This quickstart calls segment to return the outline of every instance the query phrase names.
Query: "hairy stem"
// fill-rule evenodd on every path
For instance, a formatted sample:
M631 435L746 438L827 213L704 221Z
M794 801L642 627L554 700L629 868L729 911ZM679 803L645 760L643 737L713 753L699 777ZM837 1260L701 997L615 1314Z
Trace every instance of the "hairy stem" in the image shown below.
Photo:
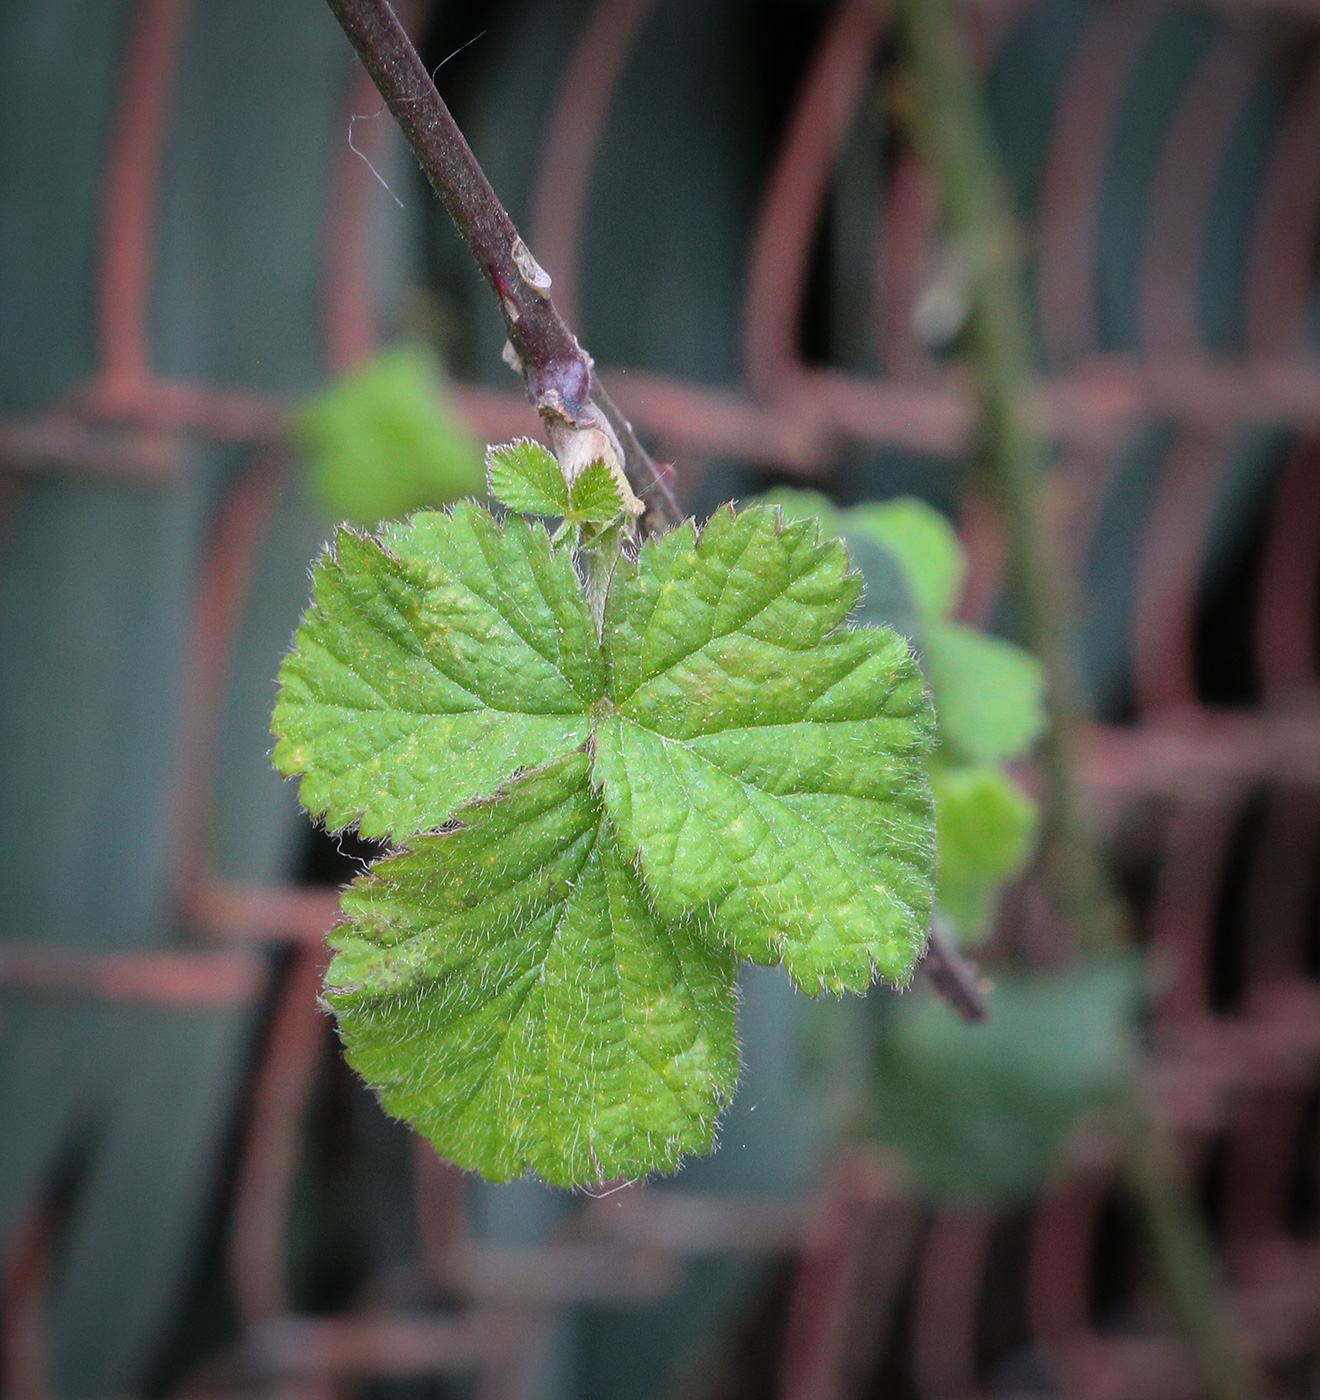
M646 506L643 528L652 533L674 526L682 517L666 470L650 457L595 375L592 361L558 313L549 294L549 279L536 263L494 191L406 33L387 0L327 0L404 133L423 170L471 252L500 306L514 360L524 379L529 399L546 421L555 445L575 429L605 434L618 448L629 483Z
M982 377L987 466L1007 522L1011 582L1023 612L1025 639L1045 667L1050 728L1042 753L1047 783L1044 841L1045 868L1059 904L1082 950L1098 953L1119 946L1119 925L1093 841L1082 820L1073 776L1076 736L1081 710L1069 590L1043 506L1050 451L1040 430L1035 357L1017 250L1018 242L989 124L951 0L899 0L917 95L915 110L919 136L936 176L951 236L969 273L970 345ZM1172 1137L1134 1087L1125 1108L1126 1167L1162 1284L1197 1363L1206 1392L1217 1400L1244 1400L1259 1393L1259 1382L1241 1348L1219 1288L1214 1252L1179 1178Z

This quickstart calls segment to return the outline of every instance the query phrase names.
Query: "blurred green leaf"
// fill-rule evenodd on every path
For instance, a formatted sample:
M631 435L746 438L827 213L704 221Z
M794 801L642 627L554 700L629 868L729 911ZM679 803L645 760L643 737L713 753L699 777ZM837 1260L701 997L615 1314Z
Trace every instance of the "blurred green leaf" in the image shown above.
M1031 852L1037 823L1037 805L997 767L952 765L936 760L929 767L936 804L939 863L937 882L937 906L963 940L972 940L986 932L1001 884L1019 869Z
M953 746L964 758L992 763L1023 755L1044 729L1043 671L1038 661L1024 650L1002 639L957 623L939 623L926 628L924 640L926 670L935 698L942 742Z
M924 625L946 617L956 604L962 590L966 569L965 557L955 531L944 515L917 498L905 497L882 503L865 503L843 513L842 532L868 538L898 558Z
M418 346L392 348L350 372L307 403L293 420L293 437L307 456L312 489L331 518L363 525L401 516L419 507L440 505L484 491L481 449L462 424L444 389L442 376L433 355Z
M912 993L892 1002L880 1038L874 1099L878 1137L902 1154L925 1189L938 1198L999 1203L1028 1197L1039 1189L1057 1165L1069 1135L1082 1116L1114 1103L1128 1078L1133 1045L1131 1026L1141 986L1136 964L1112 962L1078 967L1062 975L1007 975L989 992L990 1019L973 1025L962 1021L929 993Z

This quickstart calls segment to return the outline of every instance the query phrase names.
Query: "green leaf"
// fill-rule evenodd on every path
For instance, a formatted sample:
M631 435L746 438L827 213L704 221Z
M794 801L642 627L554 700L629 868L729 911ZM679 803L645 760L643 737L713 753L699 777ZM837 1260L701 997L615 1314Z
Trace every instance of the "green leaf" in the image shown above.
M840 514L839 523L844 533L866 536L895 556L900 562L923 622L928 623L946 617L952 610L962 589L966 566L963 551L954 529L941 513L917 498L905 497L882 503L866 503Z
M481 453L449 399L437 363L429 353L415 346L388 350L343 377L305 405L293 419L293 436L308 457L312 488L331 518L366 525L422 507L440 505L482 490Z
M942 739L969 760L992 762L1023 755L1038 737L1045 725L1043 668L1031 654L1004 640L956 623L939 623L928 628L925 635L925 660L936 702Z
M992 915L1001 883L1019 871L1032 851L1038 812L1032 800L998 768L987 766L954 766L937 761L931 763L930 774L936 805L939 858L936 903L964 940L971 940L984 933Z
M877 1135L905 1156L922 1184L937 1197L1000 1203L1033 1195L1057 1165L1068 1136L1083 1114L1112 1105L1129 1078L1132 1050L1131 1026L1139 993L1138 971L1130 962L1077 968L1061 975L1010 975L999 978L988 997L989 1019L979 1024L966 1024L930 995L908 995L890 1005L882 1033L874 1088Z
M667 919L702 910L709 929L744 957L783 965L797 984L809 992L865 988L877 973L894 982L906 981L926 941L933 860L931 802L923 764L932 737L932 717L921 674L902 639L888 630L842 626L861 589L839 541L820 542L815 521L784 527L774 508L718 512L699 536L690 523L644 546L635 562L620 560L607 602L605 622L614 713L600 721L595 740L595 774L626 850L636 851L656 909Z
M890 626L914 643L920 645L922 613L914 584L911 551L896 550L882 529L874 528L875 517L886 519L890 506L864 506L838 510L826 495L809 489L779 488L760 498L766 503L778 506L787 522L819 519L822 535L843 537L853 566L862 573L866 589L852 619L861 624ZM945 550L950 536L962 559L959 545L942 517L919 502L907 500L897 503L903 508L898 517L901 521L915 506L919 512L929 512L938 523L926 532L934 542L938 556L932 568L937 571L946 568Z
M924 771L934 723L921 675L903 639L890 630L846 625L861 588L839 541L820 542L815 522L785 527L777 510L721 511L699 535L689 524L616 564L599 637L568 550L514 513L501 523L475 504L461 504L450 514L425 512L367 539L345 530L315 570L313 602L281 671L275 765L302 780L302 801L329 821L407 843L348 894L328 986L355 1066L450 1158L502 1179L529 1169L570 1184L676 1165L681 1152L706 1149L738 1071L732 993L735 953L782 964L807 991L864 989L876 974L904 982L925 943L932 880L934 811ZM583 510L612 508L604 491L583 497Z
M450 513L428 512L387 528L377 542L343 530L314 571L313 600L280 672L281 690L272 721L279 739L272 760L285 776L302 776L302 804L336 829L358 820L365 835L402 835L441 825L456 806L492 792L520 768L540 765L586 743L591 726L588 710L604 691L605 673L596 632L567 552L553 550L544 531L514 516L501 525L475 504L461 503Z
M546 516L564 516L569 507L569 490L557 460L543 445L529 439L520 439L503 446L490 448L487 455L487 478L489 494L512 510Z
M677 1167L681 1153L709 1150L717 1117L738 1076L733 962L683 924L665 924L652 913L636 875L619 853L609 821L588 782L588 758L573 753L511 783L493 799L460 810L455 830L414 838L408 851L380 862L344 896L349 920L331 936L338 950L327 977L327 998L338 1015L351 1063L379 1089L385 1109L413 1123L447 1160L502 1181L532 1170L551 1183L567 1186Z
M625 510L623 495L617 478L604 461L598 459L588 465L573 481L569 493L569 503L566 517L575 523L592 524L609 524L618 518Z

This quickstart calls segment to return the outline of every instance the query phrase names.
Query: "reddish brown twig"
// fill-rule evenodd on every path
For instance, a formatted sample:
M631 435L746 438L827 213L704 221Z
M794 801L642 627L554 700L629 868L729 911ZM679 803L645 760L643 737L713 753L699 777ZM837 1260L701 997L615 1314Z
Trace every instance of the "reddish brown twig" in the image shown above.
M469 248L501 308L514 361L523 376L529 397L552 431L563 425L589 427L603 418L618 440L630 485L647 507L642 524L652 532L670 527L683 518L666 471L649 456L595 375L592 361L558 313L548 292L549 279L536 263L499 200L387 0L327 0L409 142L428 179Z
M976 968L938 928L931 925L926 953L920 965L927 974L935 993L965 1020L979 1022L988 1018L989 1013Z

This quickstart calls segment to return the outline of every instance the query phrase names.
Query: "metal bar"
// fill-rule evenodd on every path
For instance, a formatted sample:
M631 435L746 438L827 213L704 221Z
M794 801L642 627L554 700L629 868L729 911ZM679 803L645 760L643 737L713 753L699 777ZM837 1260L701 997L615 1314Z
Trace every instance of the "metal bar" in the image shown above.
M1269 160L1258 197L1247 297L1247 341L1253 352L1284 355L1305 351L1307 310L1313 274L1313 253L1320 235L1320 55L1314 54L1304 81L1293 102Z
M230 489L202 567L185 657L179 707L179 735L170 801L171 828L175 834L175 898L186 909L192 901L190 887L203 877L208 864L209 814L216 739L228 694L226 684L236 637L270 515L286 476L286 462L281 453L268 449L253 454Z
M124 79L107 165L98 292L100 371L104 393L112 399L120 386L137 385L151 376L151 358L147 323L149 293L154 255L155 210L160 160L164 144L167 112L188 0L139 0L130 37Z
M1094 280L1096 236L1104 169L1111 149L1112 134L1127 77L1157 13L1153 7L1099 6L1083 39L1059 100L1045 177L1037 238L1041 250L1036 284L1041 332L1051 360L1059 365L1074 361L1094 348Z
M374 83L365 69L355 62L343 114L352 139L341 147L333 166L322 238L321 267L322 327L326 365L332 373L340 373L369 356L377 345L378 327L373 295L370 230L382 192L373 172L382 160L394 131L384 112Z
M71 414L52 412L26 416L8 415L0 418L0 472L37 473L48 471L69 471L151 485L176 480L183 467L183 446L176 434L168 429L97 426Z
M1180 435L1164 467L1156 497L1145 523L1137 572L1133 648L1137 702L1143 714L1194 706L1198 702L1195 669L1195 619L1202 555L1212 513L1237 446L1232 433L1186 429Z
M795 106L789 129L767 191L754 237L749 263L744 325L747 378L759 396L772 395L783 377L795 365L797 329L812 242L834 167L870 72L872 56L882 28L876 0L842 0L818 49Z
M288 1201L301 1138L302 1119L317 1063L326 1041L326 1020L317 1002L327 956L323 948L301 948L294 955L279 996L250 1103L247 1135L239 1171L229 1245L229 1260L240 1318L248 1327L288 1313L285 1254Z
M964 1400L978 1393L976 1369L976 1330L986 1252L992 1235L993 1216L970 1209L943 1209L935 1218L925 1242L917 1278L912 1341L912 1372L920 1400Z
M1224 150L1255 80L1260 59L1254 48L1235 28L1220 36L1205 55L1182 95L1166 139L1152 187L1140 274L1141 343L1148 354L1194 354L1201 341L1198 287L1207 218Z
M0 944L0 989L60 997L88 997L116 1003L157 1005L178 1008L245 1006L254 1003L264 983L264 962L257 956L238 952L161 950L152 952L108 953L7 940Z
M531 232L540 261L553 276L557 302L569 324L579 321L578 290L578 259L593 168L614 96L628 61L655 6L656 0L597 0L561 76L532 202Z

